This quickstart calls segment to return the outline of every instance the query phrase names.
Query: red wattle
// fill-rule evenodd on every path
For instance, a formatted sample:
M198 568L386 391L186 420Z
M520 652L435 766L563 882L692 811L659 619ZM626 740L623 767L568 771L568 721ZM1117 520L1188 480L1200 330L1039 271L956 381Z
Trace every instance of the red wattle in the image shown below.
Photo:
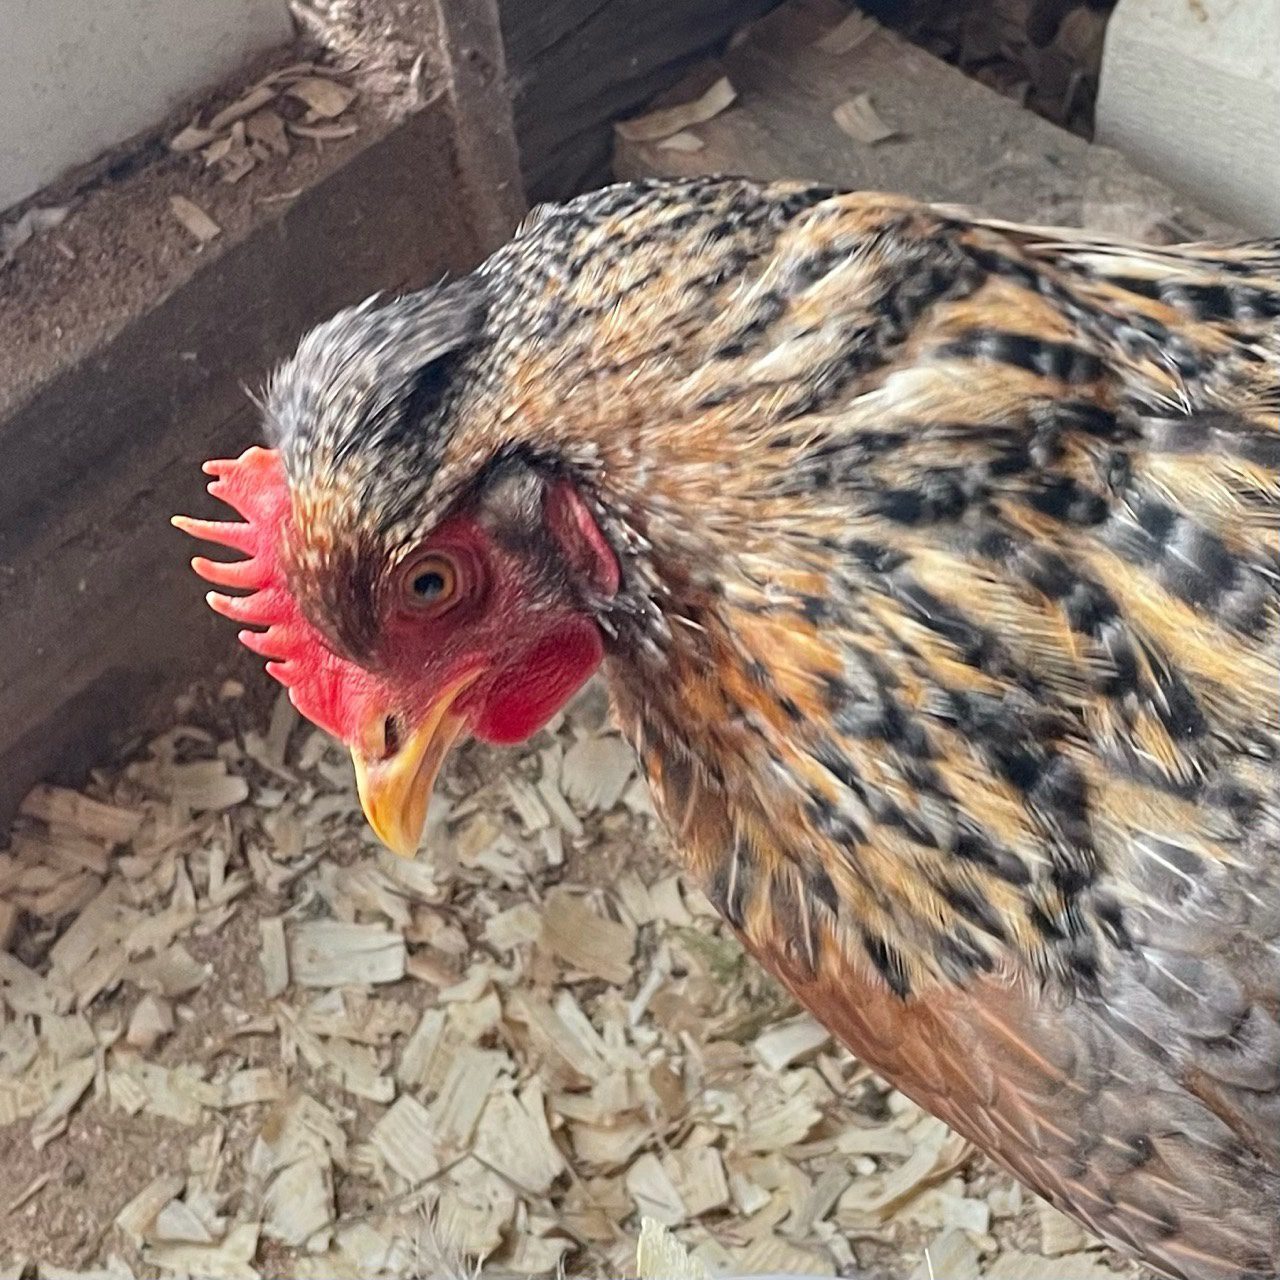
M587 618L573 618L543 636L511 667L498 678L479 710L473 713L471 728L475 737L495 745L514 745L525 741L545 725L598 669L603 657L603 646L598 628Z

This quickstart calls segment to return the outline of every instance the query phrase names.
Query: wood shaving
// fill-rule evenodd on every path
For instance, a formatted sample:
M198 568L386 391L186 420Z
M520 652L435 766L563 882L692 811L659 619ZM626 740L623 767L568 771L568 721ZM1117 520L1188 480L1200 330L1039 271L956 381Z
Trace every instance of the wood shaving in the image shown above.
M219 1280L257 1280L259 1272L250 1264L258 1248L259 1228L254 1223L234 1227L222 1243L215 1245L181 1244L158 1244L143 1250L144 1260L161 1270L185 1276L194 1275Z
M276 96L275 90L268 85L260 84L253 87L234 102L216 113L210 120L207 127L209 133L216 135L270 103Z
M175 195L169 198L170 208L176 218L200 245L207 244L221 234L221 228L208 214L192 201L183 196Z
M693 1219L728 1206L730 1197L723 1158L716 1146L688 1146L669 1153L660 1160L664 1170L677 1192L686 1218Z
M625 984L630 976L634 939L631 929L625 924L606 919L596 912L582 898L558 889L549 897L542 919L541 942L555 955L573 970L620 985Z
M1047 1257L1058 1257L1069 1254L1074 1254L1095 1247L1096 1243L1078 1223L1043 1200L1036 1205L1039 1224L1040 1250Z
M670 1227L677 1226L687 1218L688 1214L678 1189L656 1155L648 1151L633 1162L625 1177L625 1184L639 1214Z
M139 1001L130 1015L124 1040L129 1046L144 1052L154 1049L162 1039L172 1033L175 1027L175 1020L171 1002L148 993Z
M961 1230L949 1230L934 1239L926 1250L924 1258L912 1273L909 1280L939 1280L942 1276L947 1280L977 1280L981 1273L978 1248L969 1234Z
M215 1240L208 1227L189 1205L177 1199L170 1201L157 1215L150 1233L150 1238L159 1243L179 1243L214 1244Z
M39 1151L66 1130L70 1113L94 1081L95 1065L91 1059L83 1059L67 1065L55 1078L49 1099L34 1119L31 1129L31 1144Z
M149 1181L121 1210L115 1220L115 1225L136 1245L143 1244L163 1207L182 1191L186 1177L170 1174L160 1174Z
M611 734L593 738L584 738L574 743L564 755L561 771L561 786L567 800L579 811L599 810L606 813L618 804L636 768L634 752L622 739Z
M430 1121L437 1147L446 1157L455 1155L469 1146L471 1137L494 1084L508 1062L505 1054L464 1046L454 1057L450 1070L430 1111Z
M995 1259L982 1274L989 1280L1114 1280L1116 1273L1103 1260L1076 1254L1067 1259L1047 1260L1040 1256L1008 1251Z
M245 121L247 139L251 142L260 144L278 156L287 157L290 152L286 123L277 112L269 110L261 110L256 112Z
M263 977L263 988L265 996L272 998L282 995L289 988L290 976L287 942L283 921L278 915L259 920L260 938L260 960Z
M30 207L15 219L0 223L0 262L10 258L24 245L37 236L60 227L72 211L66 206Z
M309 125L290 121L287 126L289 133L300 138L318 141L334 141L353 136L359 130L356 125L331 124Z
M304 102L314 118L330 120L342 114L355 100L356 95L354 90L332 79L313 76L302 78L289 84L285 89L285 93Z
M704 149L705 143L699 136L689 130L684 130L657 141L656 146L660 149L692 154Z
M110 845L126 842L136 835L144 819L143 813L111 805L63 788L42 785L34 788L21 803L20 812L25 816L45 822L52 829L66 829L91 839Z
M833 55L842 55L852 51L860 46L880 29L878 23L866 13L856 10L842 20L823 34L815 43L815 47L825 53Z
M279 1171L272 1180L264 1198L262 1231L267 1237L287 1246L302 1247L318 1253L328 1246L329 1238L325 1229L333 1218L334 1206L331 1165L326 1155L308 1153Z
M296 926L289 937L289 970L296 982L303 987L334 987L359 984L396 982L404 977L407 954L403 937L378 924L351 924L332 921L316 921Z
M423 1105L409 1094L397 1099L376 1124L370 1134L370 1145L385 1165L411 1186L416 1186L439 1171L439 1163L434 1156L435 1132L431 1115Z
M832 112L833 119L841 130L856 141L868 145L874 145L898 136L898 131L884 122L875 111L869 94L865 93L839 104Z
M659 1222L651 1218L643 1218L636 1253L636 1269L639 1280L711 1280L708 1269L691 1256L689 1251Z
M640 116L619 122L614 126L620 137L632 142L653 142L670 137L694 125L705 123L726 110L736 101L737 93L727 77L720 77L700 96L689 102L673 106L660 108Z
M937 1280L1021 1267L1028 1241L1043 1242L1047 1261L1092 1276L1091 1241L973 1158L967 1145L867 1074L747 960L702 895L671 868L650 808L624 800L638 780L606 718L598 689L591 686L554 729L523 751L498 756L471 746L443 777L427 854L408 862L374 848L344 758L279 700L263 720L247 719L242 697L196 694L203 718L160 735L126 766L99 775L84 794L42 787L28 800L0 869L7 950L0 949L0 1123L32 1163L7 1199L20 1202L0 1224L0 1267L34 1260L42 1280L64 1265L113 1275L469 1277L479 1257L483 1274L665 1276L858 1273ZM60 1175L69 1154L89 1170L115 1140L136 1143L105 1204ZM60 1235L33 1247L32 1212L51 1222L73 1208L96 1232L90 1254L75 1255ZM620 871L613 843L634 851Z
M758 1059L769 1069L777 1072L831 1044L831 1033L810 1015L803 1014L768 1029L755 1039L753 1049Z
M541 1084L534 1079L519 1094L504 1092L493 1094L486 1103L476 1131L474 1151L487 1165L500 1173L522 1192L534 1196L545 1195L565 1168L564 1158L551 1134L546 1115L546 1106Z
M339 120L357 100L359 94L330 69L309 62L273 71L203 123L197 118L169 139L169 149L178 154L199 154L206 168L216 170L224 183L238 183L261 163L287 160L292 152L291 136L320 141L350 137L359 129L355 123Z

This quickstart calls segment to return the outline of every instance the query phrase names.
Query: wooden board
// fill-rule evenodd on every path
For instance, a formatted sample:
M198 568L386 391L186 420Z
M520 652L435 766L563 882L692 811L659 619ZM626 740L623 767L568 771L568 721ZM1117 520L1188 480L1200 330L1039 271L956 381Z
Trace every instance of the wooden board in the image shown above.
M1067 133L880 27L845 54L826 53L816 42L849 12L834 0L801 0L769 13L714 69L703 68L661 101L691 98L717 70L727 73L739 96L732 108L690 131L704 142L701 151L676 151L655 143L618 142L613 169L620 178L721 173L826 181L846 186L899 192L930 200L966 205L1015 220L1089 226L1099 230L1176 238L1229 230L1132 167L1121 155ZM867 93L875 112L898 136L873 145L858 142L841 130L832 114L838 106Z
M769 8L769 0L571 0L500 0L501 23L514 100L515 123L526 184L531 200L559 199L607 179L612 120L635 110L655 93L669 87L691 62L724 43L733 30Z
M182 277L164 290L148 278L123 322L72 353L50 350L35 388L0 407L0 824L36 780L70 781L148 720L195 677L240 658L230 630L203 606L201 584L187 568L191 550L167 523L172 513L211 514L216 504L204 494L201 461L237 451L260 433L245 387L257 387L308 327L377 290L416 287L473 266L508 235L523 206L509 123L491 103L506 82L491 0L469 0L445 21L431 23L433 93L421 109L380 133L285 203L267 205L243 236L221 235ZM96 196L88 191L77 208L80 217Z

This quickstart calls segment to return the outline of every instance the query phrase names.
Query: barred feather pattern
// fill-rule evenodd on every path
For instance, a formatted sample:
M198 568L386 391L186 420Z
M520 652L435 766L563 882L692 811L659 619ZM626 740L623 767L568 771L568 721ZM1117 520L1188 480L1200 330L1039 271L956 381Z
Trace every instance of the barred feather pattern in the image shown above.
M1170 1277L1273 1277L1280 1267L1280 244L1144 246L976 218L892 196L728 179L618 186L543 211L461 287L476 306L476 330L450 367L447 392L381 455L361 457L359 502L344 501L342 464L319 465L304 439L297 501L316 513L318 543L356 541L389 560L460 502L482 501L486 476L511 465L572 477L622 560L624 590L598 607L615 710L640 754L680 856L753 953L870 1064L1101 1235ZM330 459L356 457L362 415L328 385L344 414L310 414ZM288 441L303 386L316 393L315 367L296 361L278 379L273 402ZM342 587L319 568L296 583L314 609L342 611Z

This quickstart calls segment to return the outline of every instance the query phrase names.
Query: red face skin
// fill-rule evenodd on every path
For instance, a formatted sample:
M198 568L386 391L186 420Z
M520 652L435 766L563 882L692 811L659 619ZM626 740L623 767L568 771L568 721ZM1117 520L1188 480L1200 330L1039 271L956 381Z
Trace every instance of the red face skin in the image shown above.
M252 590L242 597L211 592L207 600L217 612L267 630L243 630L239 636L248 647L270 659L267 670L288 687L298 711L351 747L364 811L380 837L398 854L416 851L436 775L452 744L465 733L503 746L524 741L544 725L597 669L604 653L600 632L569 580L605 599L617 593L620 576L618 562L580 496L567 481L554 482L545 494L541 515L563 572L555 583L537 577L531 560L497 542L479 514L463 511L447 519L397 567L382 600L374 657L367 668L335 653L305 616L290 591L281 553L291 534L291 501L281 460L273 451L258 448L233 461L207 464L211 491L245 516L247 524L174 519L182 530L247 554L248 559L227 564L195 558L195 572L217 585ZM424 566L445 571L449 588L426 602L411 587Z
M597 669L603 656L600 632L591 617L543 591L529 579L527 563L498 546L476 517L461 513L444 522L418 550L404 561L399 604L385 621L378 649L388 680L400 693L401 713L412 723L423 719L442 690L469 676L475 676L453 705L473 736L491 744L510 745L525 741L549 721ZM564 548L572 563L586 553L596 559L589 569L611 595L617 586L617 563L575 494L566 484L556 497L579 508L591 531ZM456 569L456 583L451 599L437 610L416 604L409 584L420 564L443 555Z

